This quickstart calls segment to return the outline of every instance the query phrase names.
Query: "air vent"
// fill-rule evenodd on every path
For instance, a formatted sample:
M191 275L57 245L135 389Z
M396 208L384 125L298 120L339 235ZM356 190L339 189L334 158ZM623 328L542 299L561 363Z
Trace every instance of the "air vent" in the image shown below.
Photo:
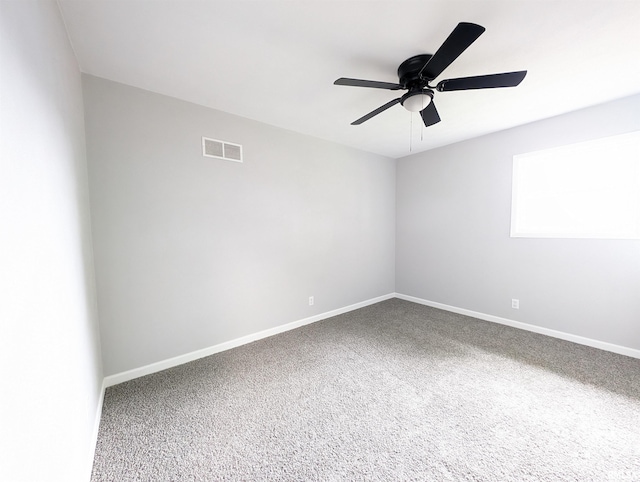
M210 138L202 137L203 156L217 158L237 162L243 162L242 155L242 146L240 145Z

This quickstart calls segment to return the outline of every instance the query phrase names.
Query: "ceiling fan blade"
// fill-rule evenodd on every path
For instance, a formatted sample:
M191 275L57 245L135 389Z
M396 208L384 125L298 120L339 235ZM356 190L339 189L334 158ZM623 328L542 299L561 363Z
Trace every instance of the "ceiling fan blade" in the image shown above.
M346 78L338 78L334 83L334 85L340 85L362 87L376 88L392 90L398 90L402 89L402 86L398 84L383 82L366 80Z
M384 111L397 104L401 102L401 98L397 98L387 103L371 112L351 123L351 125L359 125Z
M503 73L450 79L446 79L438 83L436 89L441 92L446 91L452 91L478 89L512 87L519 85L526 75L528 71L519 71L515 72Z
M425 79L432 80L439 76L445 69L485 31L485 28L479 25L471 23L462 22L457 25L449 36L421 70L419 75Z
M421 116L426 127L433 125L441 121L440 117L433 101L431 101L427 107L421 111Z

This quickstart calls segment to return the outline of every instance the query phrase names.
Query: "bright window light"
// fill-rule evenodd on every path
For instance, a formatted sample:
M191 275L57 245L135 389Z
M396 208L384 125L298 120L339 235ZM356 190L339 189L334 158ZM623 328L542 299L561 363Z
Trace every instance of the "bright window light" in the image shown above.
M563 238L640 239L640 131L531 153L515 155L513 161L511 237Z

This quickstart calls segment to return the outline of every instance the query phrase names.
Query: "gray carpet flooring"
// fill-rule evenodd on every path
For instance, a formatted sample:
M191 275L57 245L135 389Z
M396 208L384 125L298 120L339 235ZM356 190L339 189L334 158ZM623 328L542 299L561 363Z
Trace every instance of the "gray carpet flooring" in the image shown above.
M92 481L306 480L535 481L640 481L640 360L618 355L392 298L368 307L109 388L105 397Z

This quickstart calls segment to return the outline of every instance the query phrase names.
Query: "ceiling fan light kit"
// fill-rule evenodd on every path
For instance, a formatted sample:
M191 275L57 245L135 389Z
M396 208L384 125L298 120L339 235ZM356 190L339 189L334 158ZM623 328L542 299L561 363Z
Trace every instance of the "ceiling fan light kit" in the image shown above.
M346 78L340 78L335 81L334 85L341 85L384 89L389 90L408 90L406 94L387 103L353 122L352 125L358 125L399 103L407 110L411 112L420 112L424 123L427 127L441 121L433 101L434 91L440 92L509 87L513 87L519 85L526 75L527 71L520 71L441 80L436 86L429 85L485 31L484 27L471 23L462 22L458 24L434 55L424 54L414 56L404 61L399 67L397 72L399 80L397 84L385 82Z
M401 97L401 104L404 108L410 112L419 112L426 108L432 100L433 96L433 91L426 89L423 90L411 91Z

